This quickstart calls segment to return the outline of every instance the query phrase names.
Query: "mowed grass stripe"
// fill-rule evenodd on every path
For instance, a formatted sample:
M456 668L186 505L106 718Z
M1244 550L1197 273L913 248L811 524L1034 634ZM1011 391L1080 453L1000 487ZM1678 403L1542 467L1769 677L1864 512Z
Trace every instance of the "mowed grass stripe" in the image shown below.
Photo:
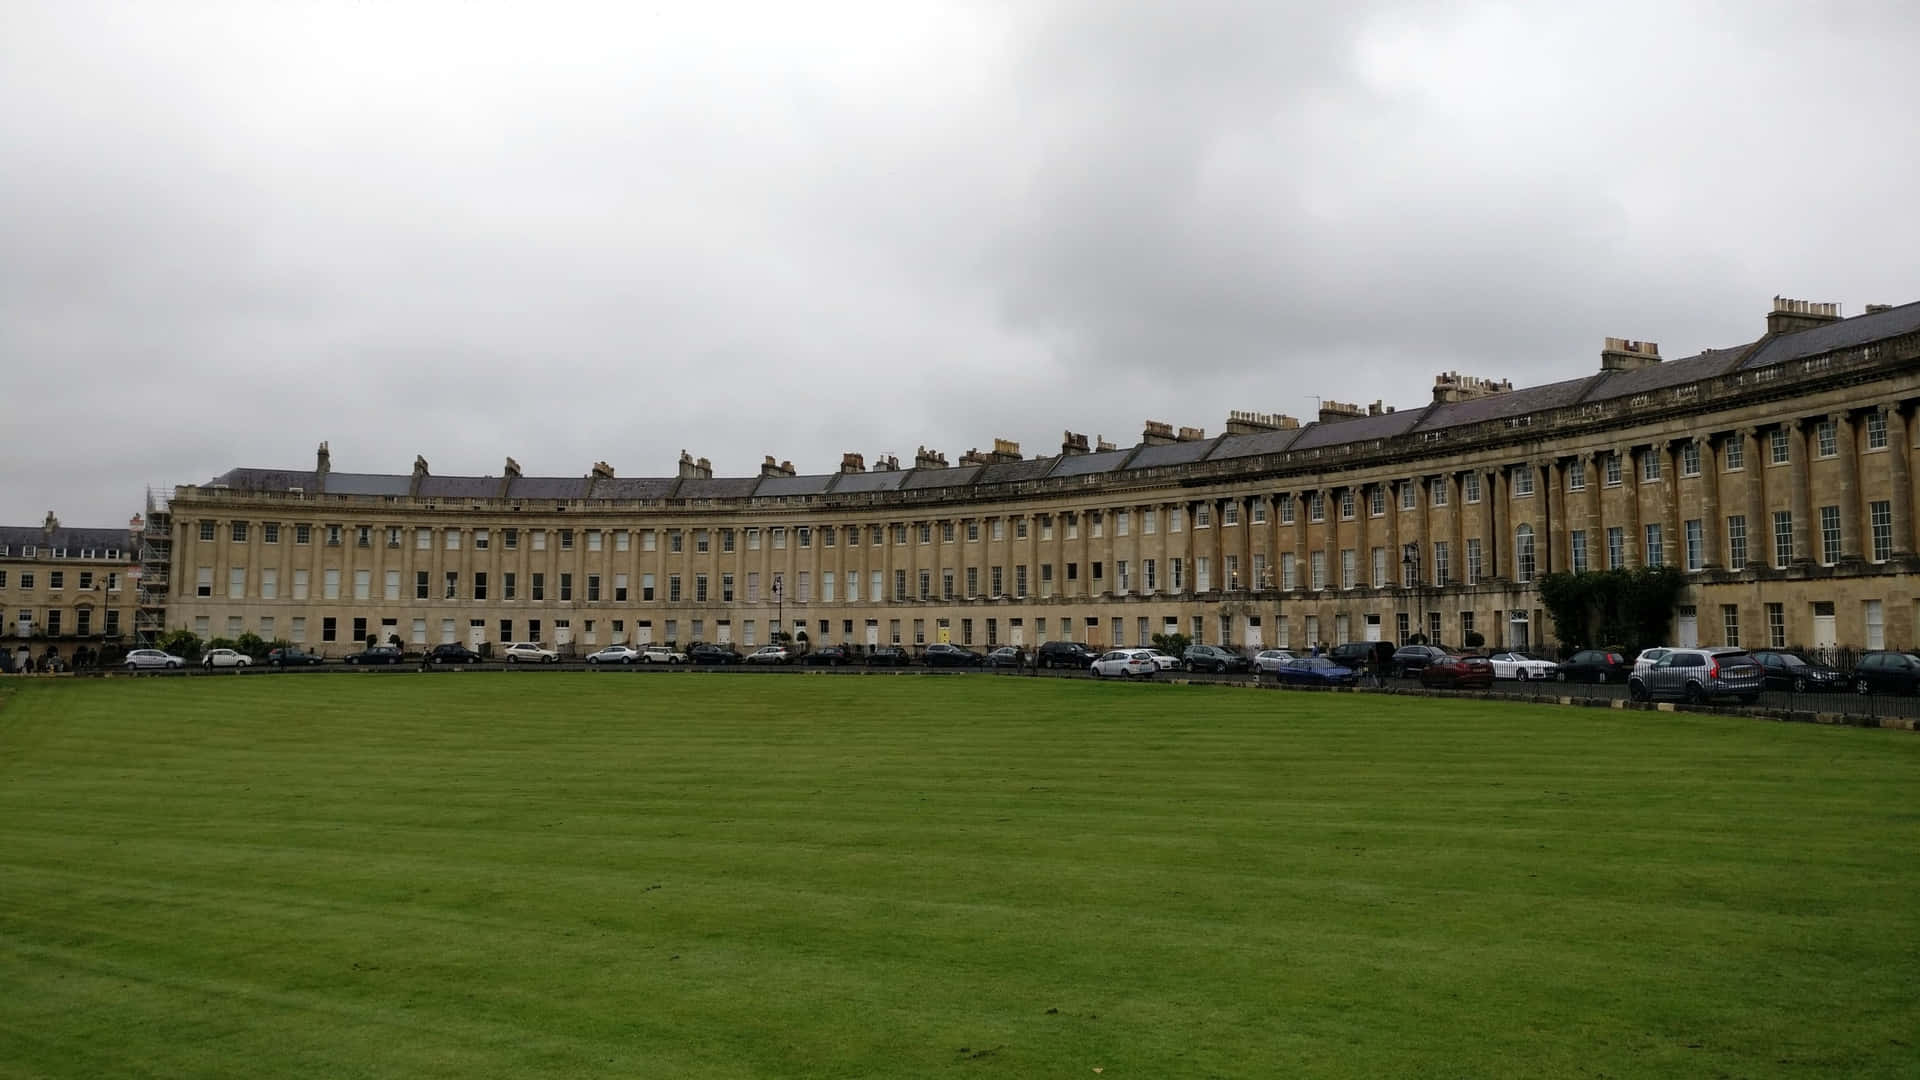
M1906 1075L1914 1065L1915 916L1909 909L1919 843L1912 736L1677 715L1012 679L409 675L29 685L0 715L0 990L7 990L0 1069L32 1074L888 1076L929 1068L1034 1074L1193 1075L1575 1074Z

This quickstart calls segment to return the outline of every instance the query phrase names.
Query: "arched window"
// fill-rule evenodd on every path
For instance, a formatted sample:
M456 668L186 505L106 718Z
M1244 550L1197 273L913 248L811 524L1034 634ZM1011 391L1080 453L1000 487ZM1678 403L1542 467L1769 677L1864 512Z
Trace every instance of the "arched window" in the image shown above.
M1515 539L1516 581L1524 583L1531 581L1534 575L1535 565L1534 533L1531 525L1522 523L1516 528Z

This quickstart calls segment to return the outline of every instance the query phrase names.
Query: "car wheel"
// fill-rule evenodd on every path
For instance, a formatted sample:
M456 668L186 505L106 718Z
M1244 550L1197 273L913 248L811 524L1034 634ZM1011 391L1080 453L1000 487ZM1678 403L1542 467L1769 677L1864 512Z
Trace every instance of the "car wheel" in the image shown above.
M1639 702L1649 700L1650 696L1645 686L1639 682L1630 681L1628 685L1629 697L1633 700Z
M1685 699L1689 704L1699 705L1707 703L1707 696L1702 686L1697 683L1689 683L1686 688Z
M1797 693L1805 693L1807 689L1807 683L1805 677L1796 677L1793 681L1792 689Z
M181 668L181 663L177 661L167 663L166 667L171 670Z
M131 674L138 672L138 665L134 663L127 663L125 666L126 671Z
M587 661L592 666L597 666L600 662L598 658L590 656Z

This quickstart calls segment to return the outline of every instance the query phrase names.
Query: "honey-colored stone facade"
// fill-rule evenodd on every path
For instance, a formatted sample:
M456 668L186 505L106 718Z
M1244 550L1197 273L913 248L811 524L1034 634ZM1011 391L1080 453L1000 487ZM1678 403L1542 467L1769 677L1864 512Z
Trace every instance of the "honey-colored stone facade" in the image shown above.
M24 654L37 662L49 652L69 660L79 648L92 650L131 643L136 629L136 538L129 530L66 528L50 514L44 526L0 528L0 636L0 650L10 654L16 671Z
M1600 374L1530 390L1443 375L1431 407L1400 411L1343 407L1316 425L1236 412L1255 428L1199 445L1200 433L1150 424L1141 446L1102 453L1069 442L1060 458L1021 461L1005 442L952 468L930 451L897 476L862 472L854 454L842 474L807 478L771 461L761 480L712 480L687 458L679 478L623 481L604 465L580 480L522 480L511 462L505 477L431 479L422 460L412 476L330 475L326 449L310 474L236 470L221 483L175 489L169 625L221 637L251 631L340 655L364 637L396 635L408 646L538 639L577 652L616 642L709 640L764 645L777 620L814 643L1023 645L1069 637L1098 645L1138 644L1171 629L1211 643L1295 647L1425 631L1451 645L1476 629L1490 646L1551 647L1551 631L1532 582L1551 570L1640 565L1652 556L1686 570L1690 583L1672 633L1678 643L1910 648L1920 636L1920 563L1915 557L1912 400L1920 397L1920 304L1843 320L1798 316L1777 306L1766 336L1749 346L1661 364L1655 347L1610 339Z

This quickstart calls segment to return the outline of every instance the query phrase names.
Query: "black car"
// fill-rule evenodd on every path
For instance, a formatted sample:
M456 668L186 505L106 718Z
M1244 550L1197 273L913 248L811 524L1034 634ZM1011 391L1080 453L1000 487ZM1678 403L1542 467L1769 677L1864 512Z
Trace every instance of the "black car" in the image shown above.
M693 664L724 665L744 663L745 658L729 646L711 643L697 643L690 646L687 651L689 662Z
M1853 685L1856 692L1862 694L1876 693L1913 694L1920 693L1920 654L1887 651L1878 651L1865 654L1855 668L1853 674Z
M1347 642L1336 645L1325 655L1338 665L1357 671L1364 669L1389 670L1395 650L1390 643L1382 641L1367 642Z
M1767 690L1788 690L1799 693L1842 692L1850 688L1850 680L1845 673L1828 666L1814 663L1794 653L1781 650L1756 650L1751 653L1752 659L1761 665Z
M479 653L466 646L455 643L446 643L434 647L427 655L426 660L432 664L472 664L481 662L482 658Z
M1251 671L1252 663L1247 657L1216 646L1199 644L1189 646L1184 652L1181 659L1184 670L1196 672L1234 673Z
M367 647L363 651L345 656L342 662L352 665L391 665L403 663L402 652L398 647L377 645Z
M802 664L817 666L846 666L852 662L852 656L845 646L829 645L805 655L801 660Z
M904 667L913 664L912 654L905 649L897 646L882 646L871 649L865 658L865 667L887 666Z
M1399 677L1417 677L1429 663L1446 662L1454 655L1447 650L1438 646L1420 644L1403 646L1393 653L1389 662L1389 670Z
M974 667L984 665L985 657L981 654L952 644L935 644L928 647L923 658L926 665L930 667Z
M317 654L295 647L270 650L265 663L271 667L316 666L324 663L324 658Z
M1632 666L1623 653L1602 649L1580 650L1555 668L1554 678L1562 682L1613 683L1625 683L1632 673Z
M1067 668L1084 672L1099 655L1084 644L1070 641L1049 641L1040 645L1035 656L1035 666L1042 668Z

